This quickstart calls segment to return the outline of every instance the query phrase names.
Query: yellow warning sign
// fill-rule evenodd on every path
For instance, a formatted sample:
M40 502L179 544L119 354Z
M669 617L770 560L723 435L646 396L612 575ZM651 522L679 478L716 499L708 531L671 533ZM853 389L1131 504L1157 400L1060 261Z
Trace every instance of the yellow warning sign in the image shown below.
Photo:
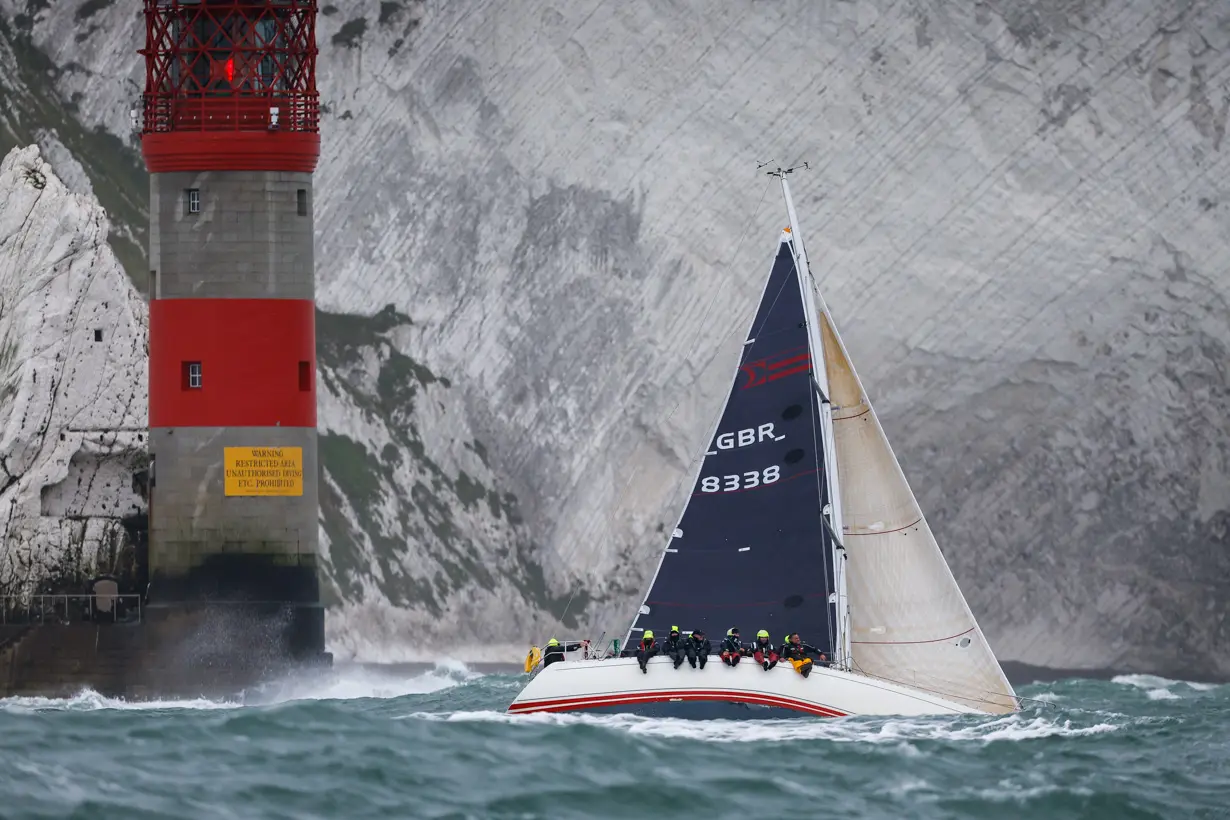
M303 496L302 447L224 447L225 473L225 496Z

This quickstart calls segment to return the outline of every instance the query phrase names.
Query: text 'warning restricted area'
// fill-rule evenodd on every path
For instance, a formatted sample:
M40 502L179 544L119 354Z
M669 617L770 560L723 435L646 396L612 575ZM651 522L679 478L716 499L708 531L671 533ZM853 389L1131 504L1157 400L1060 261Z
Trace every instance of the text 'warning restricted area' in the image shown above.
M303 484L302 447L224 447L225 473L225 496L303 496Z

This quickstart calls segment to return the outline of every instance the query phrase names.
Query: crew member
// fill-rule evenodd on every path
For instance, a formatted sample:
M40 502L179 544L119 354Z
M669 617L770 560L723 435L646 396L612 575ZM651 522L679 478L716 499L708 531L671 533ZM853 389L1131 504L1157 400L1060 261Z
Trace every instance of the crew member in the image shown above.
M642 672L647 674L647 663L649 659L659 654L659 648L656 644L652 630L645 630L643 634L642 640L636 652L637 659Z
M802 643L798 633L791 633L782 647L781 652L782 657L790 662L795 669L805 678L811 673L813 663L812 658L808 657L808 653L815 654L821 662L826 662L826 657L824 652L813 646Z
M673 659L674 663L674 668L678 669L684 661L686 654L686 648L677 626L672 626L668 638L664 641L661 653Z
M707 662L708 657L711 652L711 644L702 630L693 630L685 642L685 648L689 664L695 669L699 660L699 668L703 670Z
M589 647L589 640L561 644L556 638L552 637L547 643L543 656L543 668L555 662L565 660L565 652L575 651L583 647Z
M724 663L731 667L736 666L741 658L746 655L746 650L742 644L738 627L731 627L726 634L721 646L721 657Z
M776 664L778 660L778 654L769 639L769 634L767 630L762 629L758 631L755 643L753 645L753 656L756 662L762 665L765 671L771 670Z

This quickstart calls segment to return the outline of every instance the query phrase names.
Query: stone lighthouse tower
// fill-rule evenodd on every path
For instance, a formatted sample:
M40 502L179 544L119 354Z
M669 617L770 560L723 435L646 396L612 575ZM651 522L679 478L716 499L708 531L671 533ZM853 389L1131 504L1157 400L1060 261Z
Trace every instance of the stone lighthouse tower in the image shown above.
M190 649L189 656L208 659L210 668L237 669L323 656L323 618L317 573L318 505L312 177L320 152L315 33L317 0L144 0L146 29L142 148L150 179L150 313L149 408L151 470L147 628Z

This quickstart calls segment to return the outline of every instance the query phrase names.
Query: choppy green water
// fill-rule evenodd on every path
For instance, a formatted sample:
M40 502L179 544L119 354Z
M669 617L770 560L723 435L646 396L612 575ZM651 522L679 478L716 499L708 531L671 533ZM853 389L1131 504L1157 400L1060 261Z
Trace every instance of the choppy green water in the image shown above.
M412 677L362 670L342 671L336 682L291 694L269 706L243 706L205 701L130 706L86 692L71 700L15 699L0 702L0 818L437 818L697 817L1004 818L1230 818L1230 689L1138 676L1022 687L1020 693L1046 701L1008 718L802 720L764 723L653 721L623 716L503 716L502 711L523 683L518 675L474 675L459 665Z

